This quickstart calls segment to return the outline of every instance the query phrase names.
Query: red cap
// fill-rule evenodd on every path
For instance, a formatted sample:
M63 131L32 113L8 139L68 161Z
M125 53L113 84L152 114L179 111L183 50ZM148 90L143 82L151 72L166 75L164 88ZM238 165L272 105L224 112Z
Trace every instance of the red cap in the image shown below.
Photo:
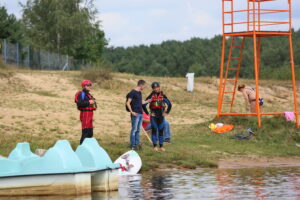
M89 80L83 80L81 84L82 87L85 87L85 85L90 85L88 84L92 85L92 82Z

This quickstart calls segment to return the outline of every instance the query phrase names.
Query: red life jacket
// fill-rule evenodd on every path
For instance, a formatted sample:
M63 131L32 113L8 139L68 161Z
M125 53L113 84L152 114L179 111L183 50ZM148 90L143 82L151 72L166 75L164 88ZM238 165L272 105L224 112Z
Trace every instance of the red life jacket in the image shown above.
M163 92L161 92L158 94L153 93L151 97L152 100L150 104L150 108L151 110L155 110L159 109L161 110L165 109L164 97Z
M89 93L84 93L84 96L82 97L83 94L81 93L84 91L78 91L75 95L75 100L76 106L78 102L79 97L80 98L84 98L82 99L84 100L86 96L87 98L89 99L85 101L94 100L95 100L91 94ZM83 111L92 111L97 109L97 105L95 101L95 104L91 104L85 107L80 107L78 106L77 105L78 110Z

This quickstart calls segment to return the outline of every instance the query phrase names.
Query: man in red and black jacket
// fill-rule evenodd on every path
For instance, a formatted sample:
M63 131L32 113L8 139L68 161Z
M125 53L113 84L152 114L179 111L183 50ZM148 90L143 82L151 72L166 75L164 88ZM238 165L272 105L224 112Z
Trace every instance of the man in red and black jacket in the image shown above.
M80 118L82 126L82 135L80 141L81 145L85 138L91 138L93 135L93 111L97 109L97 105L95 99L90 93L92 85L92 82L88 80L85 80L81 83L82 89L83 87L82 91L77 92L76 96L75 97L75 101L77 105L78 110L80 110Z

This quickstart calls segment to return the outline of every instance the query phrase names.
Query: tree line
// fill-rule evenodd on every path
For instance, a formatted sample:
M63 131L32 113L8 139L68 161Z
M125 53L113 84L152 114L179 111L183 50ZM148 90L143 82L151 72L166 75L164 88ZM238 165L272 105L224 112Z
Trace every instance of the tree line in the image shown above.
M222 37L219 35L209 39L193 38L189 40L181 42L172 40L149 46L141 45L127 48L121 47L115 47L105 48L103 57L107 60L111 62L115 71L120 72L132 73L141 75L182 77L188 72L194 72L198 76L219 76L219 71L221 51ZM286 36L282 37L262 38L261 59L261 77L267 79L290 79L290 71L289 48L288 40ZM253 43L252 38L247 38L245 42L245 48L243 54L243 59L241 69L241 77L246 78L253 78L254 74L253 63ZM295 62L298 72L300 65L300 30L293 32ZM227 54L230 46L230 41L227 41ZM241 39L238 39L237 43L241 43ZM296 73L299 79L300 74Z
M10 42L14 43L18 42L22 45L28 45L53 52L72 56L77 59L82 59L88 62L97 62L100 58L104 48L107 44L104 32L100 27L100 22L96 18L97 11L94 5L94 0L27 0L26 4L21 4L22 8L22 15L21 19L17 19L13 14L8 14L6 9L4 6L0 6L0 39L6 39Z
M96 17L98 12L94 4L94 0L28 0L22 5L22 15L21 19L17 19L13 14L8 14L6 8L0 5L0 39L6 39L10 42L14 43L19 42L21 46L27 45L56 53L69 55L77 59L85 60L86 62L107 64L109 62L115 72L120 72L133 73L138 75L161 76L182 77L188 72L195 72L197 76L219 76L219 68L220 62L222 37L218 35L210 39L193 38L184 42L172 40L165 41L160 44L144 45L129 47L107 47L108 42L105 38L105 34L101 27L101 22ZM271 78L276 79L290 79L289 60L289 49L287 37L262 38L261 61L261 77L267 79ZM244 78L253 78L253 43L250 37L246 40L241 69L241 76ZM296 74L300 80L300 30L293 32L295 62L298 73ZM228 40L226 48L228 52L230 42ZM237 42L241 42L240 38Z

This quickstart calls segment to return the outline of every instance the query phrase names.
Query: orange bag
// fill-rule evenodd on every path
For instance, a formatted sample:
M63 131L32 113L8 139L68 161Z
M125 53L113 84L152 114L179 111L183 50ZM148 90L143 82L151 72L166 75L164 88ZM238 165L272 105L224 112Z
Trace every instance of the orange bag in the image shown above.
M224 126L213 129L214 132L217 133L223 133L228 132L234 129L234 125L224 125Z

